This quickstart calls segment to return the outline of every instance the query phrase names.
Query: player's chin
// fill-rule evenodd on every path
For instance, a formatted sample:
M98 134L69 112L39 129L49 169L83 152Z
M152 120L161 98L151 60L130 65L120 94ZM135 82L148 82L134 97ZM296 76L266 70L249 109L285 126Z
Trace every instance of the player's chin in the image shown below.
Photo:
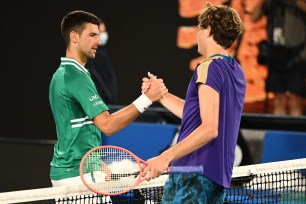
M95 49L91 49L89 53L89 56L90 54L92 58L93 57L94 58L96 54L97 50Z
M93 53L89 53L87 57L90 59L94 59L96 55L95 51L94 53L92 52Z

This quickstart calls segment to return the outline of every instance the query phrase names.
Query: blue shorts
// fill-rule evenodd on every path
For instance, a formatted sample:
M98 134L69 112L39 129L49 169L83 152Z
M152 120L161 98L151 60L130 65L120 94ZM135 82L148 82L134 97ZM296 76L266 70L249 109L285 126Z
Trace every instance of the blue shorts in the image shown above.
M162 200L162 204L179 204L177 203L196 204L222 204L225 198L226 194L226 188L201 175L195 174L170 174L168 179L166 183L165 182L164 192Z

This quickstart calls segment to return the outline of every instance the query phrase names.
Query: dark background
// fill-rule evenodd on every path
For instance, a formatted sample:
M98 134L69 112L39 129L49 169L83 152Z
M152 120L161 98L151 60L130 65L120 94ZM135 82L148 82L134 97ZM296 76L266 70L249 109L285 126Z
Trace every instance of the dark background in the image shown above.
M74 0L56 1L46 0L44 1L5 1L6 6L2 5L0 15L1 70L0 79L0 169L0 192L51 187L49 176L49 165L53 152L53 146L56 139L55 125L49 104L48 93L49 85L52 75L59 66L60 58L65 55L65 45L60 33L60 24L63 16L69 12L78 9L89 11L100 17L105 21L110 37L107 45L119 83L119 101L117 105L127 105L140 95L141 80L149 71L164 79L169 90L183 99L192 73L189 69L189 61L199 56L196 47L189 49L179 49L176 44L178 26L197 25L197 18L184 19L179 16L178 9L178 0L94 0L88 1ZM252 115L245 114L242 118L242 128L259 129L277 129L305 131L306 118L277 117ZM160 119L169 121L178 122L176 118L163 112L157 116L148 110L140 117L160 122ZM159 104L154 104L152 108L159 108Z
M8 1L3 5L0 13L1 57L0 92L1 99L0 136L0 192L38 188L50 187L49 172L49 165L53 151L53 144L38 145L34 142L46 139L56 140L55 125L49 104L48 93L49 85L52 75L59 66L60 58L65 55L65 45L60 33L60 24L63 16L69 12L78 9L89 11L104 19L110 36L107 46L117 75L119 86L119 100L118 105L126 105L130 103L140 95L141 80L149 71L164 79L169 91L183 98L192 73L189 69L189 61L198 56L197 48L186 50L176 47L177 30L180 25L197 25L197 19L182 19L178 13L178 0L127 0L55 1L47 0L45 1ZM26 144L14 143L19 138L34 141Z
M182 25L197 25L197 19L182 19L178 13L178 0L139 0L83 1L77 0L60 2L48 0L49 1L23 1L19 2L13 1L7 2L8 6L3 8L1 12L1 61L2 66L0 78L1 110L1 137L16 137L56 139L55 132L55 126L49 104L48 95L49 82L53 74L59 65L61 57L65 55L65 45L60 33L60 25L62 17L67 13L76 9L86 10L100 16L106 23L110 38L107 45L119 83L119 105L127 105L139 96L142 77L149 71L164 79L169 90L183 98L192 73L189 69L189 61L198 56L197 48L186 50L176 47L177 28Z

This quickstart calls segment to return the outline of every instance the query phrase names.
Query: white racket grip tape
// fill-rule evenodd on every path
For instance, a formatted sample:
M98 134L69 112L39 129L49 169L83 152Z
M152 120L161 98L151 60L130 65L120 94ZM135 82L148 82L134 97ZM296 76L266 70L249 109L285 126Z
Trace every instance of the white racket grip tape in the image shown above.
M152 101L144 94L142 94L142 95L138 97L134 102L133 100L133 103L140 113L143 113L152 103Z
M201 176L204 172L203 166L171 166L168 168L168 172L171 173L190 173L201 174Z

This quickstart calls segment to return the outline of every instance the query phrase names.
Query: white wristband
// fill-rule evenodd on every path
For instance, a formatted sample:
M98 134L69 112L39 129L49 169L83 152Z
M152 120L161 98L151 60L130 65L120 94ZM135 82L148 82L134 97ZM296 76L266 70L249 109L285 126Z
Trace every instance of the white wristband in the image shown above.
M144 94L143 94L137 98L133 103L140 113L143 113L152 103L152 101Z

